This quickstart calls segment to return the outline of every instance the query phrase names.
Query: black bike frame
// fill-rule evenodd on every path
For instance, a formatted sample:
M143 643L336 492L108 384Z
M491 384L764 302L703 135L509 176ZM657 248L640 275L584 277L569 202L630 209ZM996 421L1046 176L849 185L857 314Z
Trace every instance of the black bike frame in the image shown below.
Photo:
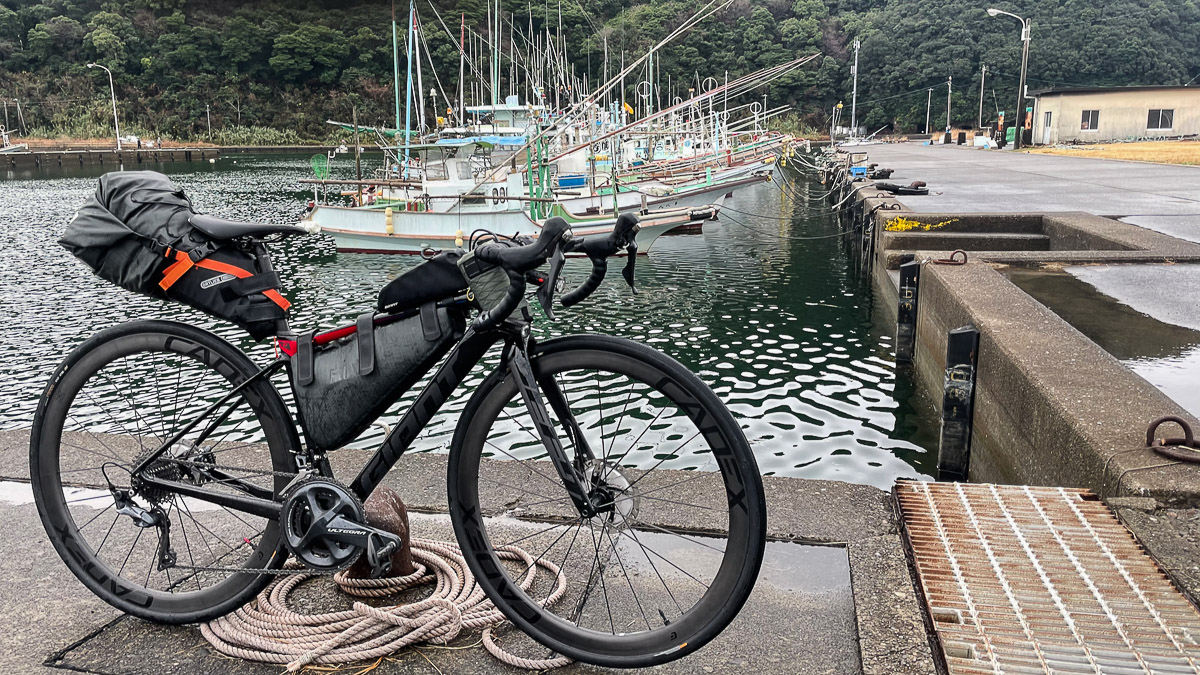
M451 350L396 426L370 458L350 485L355 495L365 501L408 449L421 432L491 347L503 340L517 352L522 371L529 366L524 351L516 346L527 341L527 324L505 326L501 329L479 332L469 329L464 336ZM529 372L528 377L519 377L518 382L543 440L567 491L578 508L587 512L591 507L581 487L580 472L584 460L593 459L561 392L552 379L543 384L545 396L575 442L577 457L574 465L565 461L565 454L540 400L541 395ZM246 486L244 496L210 491L201 486L142 474L143 482L172 492L254 515L274 519L280 518L281 502L263 496L261 488ZM269 364L246 381L240 384L143 461L141 465L148 465L201 420L212 414L252 382L272 374L289 361L285 355ZM238 489L237 482L226 479L221 483Z
M365 500L375 489L408 449L420 433L491 347L506 337L503 333L496 331L477 333L469 329L465 336L454 346L414 401L380 447L370 458L350 485L351 490L361 499Z

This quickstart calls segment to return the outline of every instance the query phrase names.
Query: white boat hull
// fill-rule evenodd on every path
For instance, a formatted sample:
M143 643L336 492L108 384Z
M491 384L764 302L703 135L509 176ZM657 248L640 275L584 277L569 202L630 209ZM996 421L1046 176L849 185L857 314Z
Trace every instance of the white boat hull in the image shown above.
M709 185L701 185L672 195L660 196L637 191L624 192L618 193L617 202L621 210L640 209L644 197L647 209L656 210L692 208L715 203L719 197L742 187L767 180L765 176L746 176ZM578 215L586 214L589 210L602 213L612 212L614 200L612 195L569 198L562 199L558 202L567 212Z
M535 236L541 227L525 217L523 226L515 227L516 223L505 223L506 226L490 226L473 217L460 218L456 215L416 213L411 216L441 216L420 224L430 229L435 221L441 220L445 226L455 228L444 234L389 234L384 230L382 213L378 229L346 229L321 225L322 231L333 236L338 252L420 254L426 249L442 250L456 247L457 232L461 226L464 239L475 229L486 229L499 232L513 232ZM658 237L673 229L696 224L714 216L720 200L706 209L684 209L651 212L642 216L639 223L640 229L635 237L639 253L647 253ZM611 232L615 224L615 218L590 220L572 224L572 231L577 236L605 235ZM343 214L331 214L329 210L341 207L317 207L310 216L315 222L335 222ZM362 224L366 220L361 218L372 211L364 209L340 209L344 211L358 211L355 223ZM326 209L325 214L319 214L317 209ZM508 215L507 211L495 215Z

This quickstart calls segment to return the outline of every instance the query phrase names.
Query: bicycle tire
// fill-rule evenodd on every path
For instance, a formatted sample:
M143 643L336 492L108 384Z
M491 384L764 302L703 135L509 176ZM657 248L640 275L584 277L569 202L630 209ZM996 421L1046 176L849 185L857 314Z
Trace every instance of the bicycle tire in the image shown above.
M44 528L60 558L90 591L121 611L159 623L179 624L206 621L233 611L254 597L269 582L269 575L240 572L192 572L176 569L181 580L172 580L168 568L164 588L150 588L122 575L125 564L118 570L100 555L112 535L130 526L118 512L103 540L80 531L94 520L107 521L107 509L115 509L112 497L104 497L120 468L137 461L121 456L125 445L142 444L144 435L160 438L159 426L141 426L142 414L149 416L147 399L110 385L107 368L123 368L133 381L144 372L137 365L137 355L180 362L179 378L187 367L216 374L229 390L260 370L236 347L212 333L185 324L163 321L136 321L101 330L70 353L51 376L35 415L30 437L30 470L33 493ZM286 484L286 479L271 472L295 472L290 450L300 448L298 435L284 402L266 377L245 388L234 401L245 402L253 416L226 417L246 430L249 419L259 420L269 453L269 470L261 454L261 443L214 443L209 456L259 459L263 466L244 470L273 486L276 495ZM218 562L228 554L212 546L226 529L213 530L219 521L259 526L231 511L204 516L205 505L185 501L177 495L160 491L154 498L174 504L171 545L192 554L190 537L202 539ZM227 543L235 567L244 540L246 556L240 567L255 569L280 569L287 555L276 521L262 520L262 534ZM107 384L115 393L110 402L127 396L138 402L133 433L125 433L126 425L93 399L89 385ZM96 415L84 418L99 428L118 427L122 432L63 430L69 420L82 427L72 407L78 397L91 410L107 411L107 421ZM60 462L79 462L85 451L100 456L99 467L65 468ZM95 513L86 525L77 522L75 513L88 498ZM68 500L63 490L89 490L99 496ZM137 549L141 557L145 546L135 539L125 559L126 564ZM127 481L135 500L148 505L148 497L133 491L134 478ZM200 579L224 578L205 589ZM95 438L85 443L83 433L92 433ZM186 518L190 517L193 529L189 534ZM204 555L198 540L197 553Z
M509 534L513 519L489 517L514 514L512 492L523 487L517 479L504 482L495 476L516 469L538 490L545 490L546 473L561 484L550 463L518 458L515 444L506 449L489 439L519 438L527 453L538 454L541 441L523 438L519 431L493 427L512 405L521 405L514 378L497 369L483 382L466 405L451 446L448 468L448 489L451 517L459 543L476 580L506 617L544 647L579 661L607 667L641 667L663 663L690 654L718 635L735 617L751 592L761 564L765 545L766 509L761 478L751 450L736 421L714 393L690 371L669 356L638 343L614 337L589 335L560 338L540 344L529 356L535 374L544 387L548 377L560 382L578 422L585 437L599 435L603 458L596 460L601 482L623 480L626 485L612 494L613 510L638 499L616 525L617 515L604 516L600 540L607 534L610 545L602 556L597 544L592 570L581 585L582 570L567 573L568 595L578 606L559 617L519 587L525 570L510 571L496 554L501 538L532 546L530 553L565 568L581 531L591 531L595 543L595 523L581 524L562 555L566 530L538 555L534 537L551 538L555 525L529 536L527 520ZM674 482L679 474L688 478L667 485L667 489L688 481L690 493L705 493L694 481L707 480L719 507L689 504L715 512L698 525L704 531L728 507L725 539L703 537L692 530L670 530L645 506L653 500L664 502L663 481L641 484L661 487L636 488L666 461L689 463L706 451L685 456L679 443L670 453L650 442L641 457L663 457L649 470L632 469L629 455L651 429L661 427L675 433L678 420L664 427L660 415L645 423L653 407L664 401L678 405L683 419L691 420L708 445L716 471L664 472ZM652 555L675 565L644 542L652 535L682 545L691 567L695 550L714 558L702 548L723 540L725 548L709 586L692 577L704 590L686 611L667 582ZM647 630L617 630L611 599L625 582L641 618L629 602L616 602ZM604 403L605 396L618 404L624 396L625 411L638 405L640 420L612 424ZM578 384L581 392L589 370L595 370L596 404L571 402L570 388ZM604 628L604 612L586 608L597 585L603 587L609 627ZM681 615L667 618L671 610L648 570L652 568ZM643 432L615 461L611 456L640 423ZM636 585L623 558L625 549L646 574L635 571ZM484 447L510 456L483 463ZM480 494L489 482L505 495L497 499ZM648 606L652 592L657 594L658 608ZM615 554L623 580L611 562ZM631 384L616 384L622 376ZM598 621L599 630L585 624Z

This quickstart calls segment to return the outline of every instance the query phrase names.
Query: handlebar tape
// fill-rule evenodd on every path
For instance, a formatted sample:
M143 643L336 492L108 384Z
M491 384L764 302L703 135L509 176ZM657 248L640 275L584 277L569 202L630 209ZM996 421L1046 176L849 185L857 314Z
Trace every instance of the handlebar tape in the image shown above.
M506 270L510 283L505 296L498 305L480 313L473 323L473 328L477 331L485 331L495 328L516 310L523 298L526 286L524 273L511 270Z
M588 278L580 286L561 297L560 303L564 308L569 307L585 299L599 287L605 278L607 267L607 257L592 257L593 268Z

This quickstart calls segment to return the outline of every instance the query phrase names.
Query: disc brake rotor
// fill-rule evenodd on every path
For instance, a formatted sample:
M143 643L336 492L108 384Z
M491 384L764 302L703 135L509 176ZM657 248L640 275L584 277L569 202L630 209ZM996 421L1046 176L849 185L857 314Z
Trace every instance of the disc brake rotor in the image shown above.
M593 500L598 506L597 511L604 516L611 515L612 521L611 525L620 529L630 526L636 518L640 508L640 498L634 485L623 468L614 463L595 460L589 464L588 475L591 481Z

